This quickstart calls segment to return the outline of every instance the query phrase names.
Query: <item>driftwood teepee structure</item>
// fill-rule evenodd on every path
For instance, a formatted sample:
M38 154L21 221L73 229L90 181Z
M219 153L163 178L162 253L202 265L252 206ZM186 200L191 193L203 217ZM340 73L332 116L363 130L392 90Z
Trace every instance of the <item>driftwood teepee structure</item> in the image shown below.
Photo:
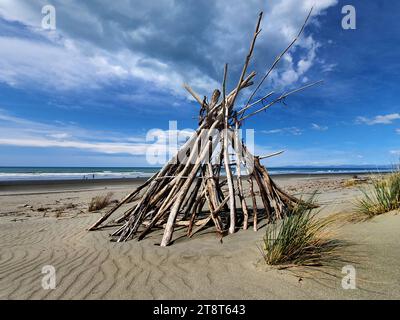
M240 91L253 85L255 72L247 73L248 67L260 29L262 13L260 13L253 38L237 85L230 93L226 93L226 81L229 67L225 64L222 91L214 90L211 99L201 98L187 85L183 86L200 105L199 126L196 132L164 167L147 181L126 197L88 229L96 230L119 208L125 204L131 204L122 216L115 221L122 224L111 236L118 241L125 241L132 238L142 239L156 227L164 225L165 229L160 246L167 246L170 242L176 225L186 226L189 237L209 223L213 223L217 232L222 236L226 233L232 234L239 228L247 229L251 220L253 227L257 231L258 209L254 185L258 189L262 204L263 215L270 221L285 217L293 206L302 201L287 194L274 183L264 166L260 164L260 159L266 157L254 157L240 139L239 130L244 120L260 112L281 101L292 94L316 84L312 83L285 93L274 99L273 92L256 101L252 102L258 90L284 55L296 41L302 32L311 14L311 10L299 33L289 46L279 55L250 96L247 102L240 110L234 106ZM246 115L246 111L259 105L257 110ZM249 192L245 192L244 181L249 185ZM234 151L234 161L230 156L230 151ZM236 177L231 171L235 169ZM226 174L221 175L222 168Z

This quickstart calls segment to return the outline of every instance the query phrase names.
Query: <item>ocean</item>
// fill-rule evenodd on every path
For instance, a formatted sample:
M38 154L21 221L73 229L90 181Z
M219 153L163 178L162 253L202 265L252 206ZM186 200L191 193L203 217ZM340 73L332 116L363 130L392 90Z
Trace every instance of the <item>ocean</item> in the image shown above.
M73 180L96 179L102 179L145 178L151 176L161 168L155 167L0 167L0 181L13 181L52 180ZM268 170L271 175L294 174L303 174L307 175L320 174L343 174L380 173L392 171L392 167L388 166L382 167L375 167L371 166L367 167L346 167L269 167Z

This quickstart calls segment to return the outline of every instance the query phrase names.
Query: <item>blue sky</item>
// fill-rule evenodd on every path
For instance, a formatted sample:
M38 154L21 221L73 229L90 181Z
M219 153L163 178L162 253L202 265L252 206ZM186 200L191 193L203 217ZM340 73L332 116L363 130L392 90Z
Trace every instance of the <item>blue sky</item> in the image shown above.
M334 0L226 1L121 1L111 4L101 0L79 1L2 0L0 4L0 166L128 166L149 165L143 155L151 141L146 141L147 131L156 128L167 130L170 121L177 121L179 130L195 129L198 106L180 86L186 81L201 95L211 96L212 90L220 86L224 62L229 64L229 88L233 89L238 78L259 11L264 10L264 18L251 69L262 75L278 53L287 46L300 27L310 7L316 2L314 13L301 39L289 53L260 92L265 94L273 89L279 92L300 86L305 82L323 79L324 84L289 97L285 105L280 104L246 121L244 128L255 130L256 152L262 154L282 150L286 153L265 162L271 166L301 165L394 164L400 156L400 106L398 92L400 58L400 3L392 1L340 1ZM356 10L357 30L345 30L341 28L342 6L352 4ZM41 27L42 7L51 3L56 9L56 31L45 30ZM245 92L238 102L243 103L250 92Z

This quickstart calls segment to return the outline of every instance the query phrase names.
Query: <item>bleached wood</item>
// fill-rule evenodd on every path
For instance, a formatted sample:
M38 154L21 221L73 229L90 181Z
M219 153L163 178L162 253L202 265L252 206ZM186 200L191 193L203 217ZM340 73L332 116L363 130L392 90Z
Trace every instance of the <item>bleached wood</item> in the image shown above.
M246 108L247 107L252 99L260 88L264 82L270 75L277 65L282 58L290 49L297 41L303 32L305 28L313 10L312 6L300 30L296 36L292 41L276 58L266 73L262 78L259 83L254 90L251 95L250 95L246 104Z
M252 205L253 227L257 231L259 218L256 198L253 186L255 181L258 186L260 198L266 211L266 217L270 220L283 217L295 205L304 202L286 193L274 183L265 167L261 165L260 160L281 154L282 151L256 158L249 152L239 137L239 129L244 120L283 100L290 95L310 87L316 83L307 85L283 94L247 116L243 115L249 108L265 101L272 96L272 92L252 103L248 102L239 112L234 110L237 98L242 90L252 85L256 72L251 72L246 76L247 71L260 30L262 12L257 22L254 34L236 87L228 95L226 91L227 65L225 65L222 86L222 100L220 100L221 92L216 88L209 99L205 96L201 97L188 85L183 85L200 107L198 128L174 157L167 162L161 170L145 183L126 197L114 208L100 219L95 228L104 223L113 212L124 204L133 203L117 221L124 223L112 235L120 241L125 241L132 238L142 239L155 228L165 227L160 246L170 245L175 226L187 226L187 236L192 236L212 220L217 232L221 237L227 233L233 233L239 227L248 228L250 214L245 198L251 196ZM250 194L245 194L242 180L243 174L247 174L250 187ZM230 146L234 149L235 162L231 161L229 151ZM241 207L244 219L237 219L237 211ZM237 178L233 178L231 166L236 166ZM224 129L224 135L217 135L212 131ZM221 177L221 167L226 168L226 178ZM236 195L240 201L236 203ZM225 184L227 189L222 189ZM193 226L198 227L193 231ZM275 60L273 67L277 64Z

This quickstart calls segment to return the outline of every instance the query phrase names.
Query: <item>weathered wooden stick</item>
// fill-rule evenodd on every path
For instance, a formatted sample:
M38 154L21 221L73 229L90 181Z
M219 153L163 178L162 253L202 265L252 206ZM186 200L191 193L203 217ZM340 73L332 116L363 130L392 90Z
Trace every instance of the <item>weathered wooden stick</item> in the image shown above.
M190 150L189 156L186 160L186 163L183 169L161 190L154 196L153 202L159 201L168 190L170 196L175 195L175 193L183 183L183 180L188 178L187 173L193 167L192 163L194 160L197 153L196 148L207 133L206 131L197 131L195 135L193 146ZM216 122L211 126L210 130L213 130L219 124ZM187 144L184 146L188 147ZM182 152L182 149L179 151Z
M183 183L181 179L184 176L190 177L190 175L188 175L188 171L192 168L192 164L195 160L196 156L198 156L198 153L194 147L193 147L187 160L185 166L181 172L171 181L169 185L174 185L173 189L174 191L178 189ZM220 124L220 122L222 118L222 114L220 114L215 120L213 124L211 126L208 132L204 131L202 131L198 134L196 139L194 143L194 146L196 146L201 142L205 135L208 135L214 131ZM177 180L178 182L179 183L175 184ZM207 147L208 149L208 145L207 143Z
M138 240L142 240L144 237L159 220L166 214L167 210L173 203L174 202L170 199L174 200L175 199L177 195L172 192L170 192L167 197L163 202L160 209L158 211L149 224L141 233L138 238Z
M273 92L275 91L273 91L269 93L253 103L250 104L246 106L237 112L238 115L240 115L246 111L246 110L268 98L275 93Z
M135 210L131 214L129 220L126 222L125 227L118 240L116 241L120 242L125 240L129 238L132 234L136 232L143 218L146 214L146 210L150 205L150 199L159 184L159 181L153 181L142 197L142 198L136 206ZM162 172L164 175L167 170L162 170Z
M213 206L213 209L217 208L219 204L219 200L217 191L216 182L213 172L212 164L209 161L206 165L205 172L207 179L206 181L208 192L210 196L210 200Z
M280 196L288 202L292 202L298 204L300 204L309 208L316 208L320 207L318 205L313 203L309 203L305 201L290 195L285 192L281 189L273 182L274 187Z
M261 198L267 215L268 219L271 219L272 215L272 209L268 200L268 198L265 189L258 172L256 168L257 167L255 167L252 173L253 178L254 177L259 189L260 195Z
M136 206L135 206L133 207L132 207L125 211L123 215L122 215L118 218L114 221L117 223L120 223L124 221L129 218L130 215Z
M211 214L207 217L209 218L204 219L201 225L199 225L194 231L190 233L189 237L191 237L196 233L203 229L211 219Z
M196 233L206 226L206 224L218 214L224 206L230 197L228 195L225 199L219 206L216 210L212 211L210 209L211 214L210 215L207 219L203 220L204 221L196 230L191 233L190 233L189 237L191 237ZM218 232L221 233L221 231L217 229Z
M161 171L155 174L142 185L138 187L132 192L129 194L120 202L109 211L105 214L91 226L87 229L90 231L96 230L100 225L104 222L118 209L125 203L130 199L137 194L143 189L149 185L160 173Z
M188 190L200 167L201 163L208 154L208 144L212 144L215 139L209 140L206 146L199 157L197 159L195 163L191 172L180 190L174 203L168 218L167 224L160 246L166 246L170 243L174 229L174 224L179 210L183 200ZM214 123L215 126L218 123Z
M198 94L194 92L194 91L188 84L184 83L183 86L191 95L200 105L203 105L204 103L203 99L200 98Z
M247 116L243 115L246 110L270 97L272 92L251 104L249 103L261 84L256 89L245 106L238 113L233 110L238 96L241 90L253 84L254 72L245 77L260 29L262 13L260 13L253 38L236 88L226 95L227 64L224 69L223 98L219 103L220 91L215 89L210 100L201 97L187 85L183 85L186 89L200 105L199 127L185 144L161 171L139 188L145 192L135 191L122 200L118 206L101 218L95 228L101 225L118 208L123 204L135 200L134 204L119 219L126 222L112 234L119 237L117 241L124 241L138 234L140 225L145 227L138 236L139 241L153 228L165 224L165 229L160 246L167 246L170 242L176 225L188 226L187 235L191 236L206 225L212 219L217 231L221 234L229 223L229 233L235 232L237 222L235 196L238 195L243 212L243 229L248 228L249 212L244 194L241 169L243 165L249 175L250 193L253 202L254 230L257 230L258 219L256 198L253 187L255 179L258 186L260 194L268 219L284 217L285 212L297 203L303 203L302 201L285 193L274 184L267 171L260 163L257 157L254 161L253 156L239 140L238 130L243 120L264 110L294 93L316 84L310 84L283 94L278 98ZM222 143L217 165L213 165L214 144ZM265 80L278 62L294 43L296 38L274 63L261 82ZM231 144L236 154L236 163L231 163L228 152ZM204 220L202 215L206 200L211 214ZM237 186L235 187L231 165L237 165ZM220 141L211 131L225 129ZM226 180L220 182L220 175L223 164L227 174ZM310 13L296 39L300 36L311 13ZM228 194L220 188L226 182ZM261 158L267 158L283 153L278 152ZM193 226L199 226L193 233Z
M198 192L199 192L201 185L202 181L203 180L198 177L196 178L198 179L189 199L187 205L185 209L185 216L187 217L188 214L190 214L192 208L196 200Z
M233 95L236 94L237 89L235 88L229 95L213 108L209 111L209 115L211 116L214 115L214 112L220 110L219 112L222 111L222 105L223 101L227 100L228 102L228 104L232 101ZM242 82L240 89L241 90L248 87L252 85L251 79L255 77L256 73L255 72L251 72ZM201 124L204 125L204 122Z
M282 151L276 152L272 154L261 156L259 156L259 159L262 160L268 158L270 158L281 154L285 151L284 150ZM239 164L236 161L235 162L231 162L230 165L231 166L236 166Z
M282 218L283 210L279 196L276 193L274 189L271 184L271 180L269 177L268 173L265 168L261 165L259 161L260 161L258 157L255 157L255 167L259 173L261 182L263 183L264 189L268 198L270 205L274 208L274 212L277 218Z
M241 158L240 151L239 130L238 122L236 120L235 122L235 131L234 135L235 139L235 147L237 166L236 165L237 181L239 198L241 202L241 206L243 211L244 218L243 223L243 228L245 231L248 227L248 220L249 216L247 207L244 194L242 182L241 177Z
M240 87L243 80L247 71L248 66L253 53L257 37L261 30L260 31L260 26L263 14L263 12L260 12L253 38L250 45L250 48L243 67L242 72L239 79L236 91L229 106L233 108L236 99L240 90Z
M192 232L193 224L194 224L197 211L200 204L200 199L198 202L196 201L193 207L191 216L188 227L187 232L187 237L189 237Z
M224 122L223 149L223 157L224 161L229 193L230 198L229 202L230 212L230 220L229 233L231 234L235 232L236 218L236 213L235 196L233 180L231 169L229 165L230 160L229 157L229 146L228 133L229 125L228 127L229 111L229 106L226 101L226 82L228 67L225 63L223 82L223 99L224 99L223 103L224 117L225 115Z
M213 221L216 228L217 232L221 233L222 232L222 228L221 223L218 218L219 218L214 212L216 208L212 202L211 201L209 196L207 192L206 191L205 197L209 207L209 209L211 213L211 217Z
M215 91L214 89L209 107L210 110L216 106L219 100L221 93L217 88Z
M267 155L263 156L259 156L260 161L261 160L272 157L282 154L284 151L284 150L277 152Z
M293 94L306 89L310 87L314 86L323 82L324 81L321 80L314 82L298 88L291 91L285 93L265 106L245 116L242 116L242 118L240 118L240 122L242 122L246 119L259 113L267 109L273 105L283 100L287 97Z
M193 226L195 222L196 214L200 213L202 207L203 207L205 200L205 195L207 191L205 181L204 179L200 179L202 190L199 195L196 199L194 204L192 208L191 217L189 223L187 232L187 236L189 237L192 231Z
M184 220L180 221L176 221L175 226L179 226L188 227L190 223L190 221ZM203 224L208 218L203 218L205 219L201 219L194 222L195 227L196 226L199 226Z
M248 99L246 106L248 106L250 102L257 92L263 83L269 76L279 62L286 53L295 43L303 32L313 10L313 6L309 12L298 34L297 35L292 41L277 57L274 61L273 63L254 90Z
M253 183L253 179L250 175L248 181L249 182L250 190L250 194L252 199L253 213L253 227L254 231L257 231L258 227L257 228L258 218L258 211L256 199L254 191Z

